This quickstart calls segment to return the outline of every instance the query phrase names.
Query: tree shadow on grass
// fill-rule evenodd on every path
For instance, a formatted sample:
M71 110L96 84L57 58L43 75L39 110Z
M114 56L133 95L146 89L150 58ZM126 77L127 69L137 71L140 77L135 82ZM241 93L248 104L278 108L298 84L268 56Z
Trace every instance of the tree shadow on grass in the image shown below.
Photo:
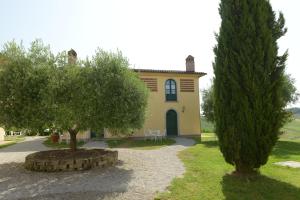
M272 152L272 155L279 158L283 158L287 159L292 155L299 155L300 151L300 144L299 142L283 141L278 141Z
M300 189L290 184L273 179L265 176L259 175L251 177L245 178L247 177L239 177L235 175L225 175L221 182L222 187L222 191L224 195L226 200L300 200Z
M62 172L54 172L50 173L40 172L34 172L24 169L23 163L8 163L0 165L0 199L73 199L83 197L93 200L100 199L107 197L116 196L120 195L128 190L128 184L132 178L132 170L125 169L122 167L123 163L118 161L118 165L114 167L110 167L102 169L100 168L96 168L84 171Z
M214 140L216 141L209 140L207 141L203 140L205 141L201 141L201 143L199 143L205 145L205 147L212 148L218 147L218 141Z

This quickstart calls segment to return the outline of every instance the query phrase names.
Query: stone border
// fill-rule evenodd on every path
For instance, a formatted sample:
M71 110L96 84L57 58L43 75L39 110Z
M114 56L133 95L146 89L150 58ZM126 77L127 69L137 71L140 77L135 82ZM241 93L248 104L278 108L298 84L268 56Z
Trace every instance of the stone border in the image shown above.
M25 163L25 168L32 171L55 172L63 171L86 170L93 168L102 168L110 166L114 166L118 160L118 151L113 151L101 149L89 149L88 151L93 151L93 155L86 157L82 157L76 158L76 157L64 159L64 158L59 159L43 158L36 158L40 155L48 151L43 151L30 154L26 156ZM50 150L53 151L64 151L62 150Z

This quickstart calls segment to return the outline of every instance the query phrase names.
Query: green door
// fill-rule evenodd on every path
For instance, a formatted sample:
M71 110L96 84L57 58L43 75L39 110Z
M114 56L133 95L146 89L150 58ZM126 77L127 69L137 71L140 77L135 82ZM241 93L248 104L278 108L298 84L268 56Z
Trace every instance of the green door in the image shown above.
M177 115L176 111L172 110L169 110L166 115L166 122L167 136L177 136L178 134L178 130Z

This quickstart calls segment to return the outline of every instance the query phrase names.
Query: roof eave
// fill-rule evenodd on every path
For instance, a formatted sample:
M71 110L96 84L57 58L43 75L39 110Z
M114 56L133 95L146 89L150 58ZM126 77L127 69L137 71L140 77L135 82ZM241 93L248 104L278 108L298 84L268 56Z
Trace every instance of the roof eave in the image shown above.
M206 73L202 72L190 72L184 71L168 70L160 70L144 69L132 69L136 72L151 73L170 73L177 74L196 75L199 77L201 77L207 75Z

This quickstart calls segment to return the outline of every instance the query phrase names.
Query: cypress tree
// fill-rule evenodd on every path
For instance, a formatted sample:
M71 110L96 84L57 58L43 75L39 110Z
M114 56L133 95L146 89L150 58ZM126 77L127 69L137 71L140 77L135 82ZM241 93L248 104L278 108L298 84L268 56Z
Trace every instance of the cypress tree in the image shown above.
M287 113L284 109L286 104L281 92L284 84L284 79L285 63L287 59L287 52L281 56L278 55L278 49L277 40L286 33L285 22L282 12L277 17L268 0L221 0L219 11L222 21L219 34L216 37L218 43L214 49L215 54L214 69L214 109L216 125L216 133L218 137L220 149L226 161L235 166L237 173L250 173L256 171L261 166L267 163L268 157L277 141Z

